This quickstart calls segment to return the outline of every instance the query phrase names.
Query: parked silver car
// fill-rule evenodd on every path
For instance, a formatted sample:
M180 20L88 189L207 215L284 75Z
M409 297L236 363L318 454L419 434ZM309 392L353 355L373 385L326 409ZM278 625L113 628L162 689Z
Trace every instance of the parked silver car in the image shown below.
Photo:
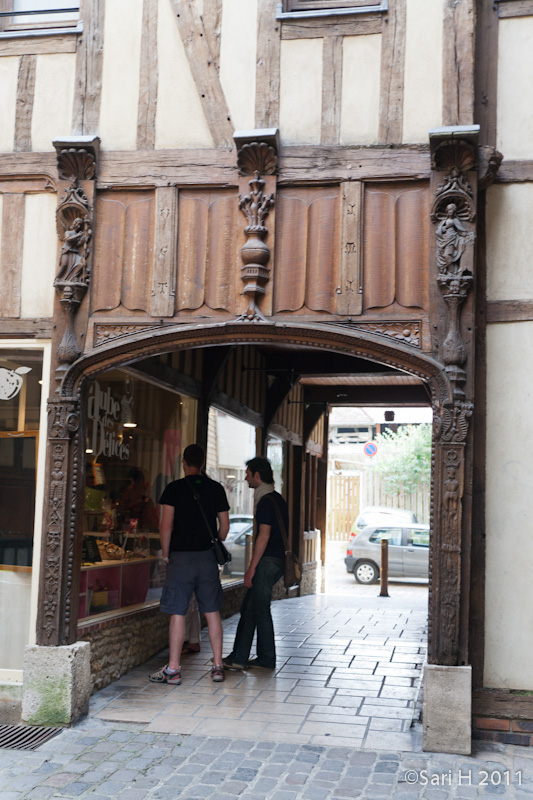
M389 577L410 577L427 578L430 535L429 526L421 524L405 524L368 526L349 541L345 560L346 570L353 573L356 581L363 584L374 583L380 578L381 540L386 538L389 543Z
M251 544L253 537L253 515L230 515L230 528L224 544L232 556L232 560L224 567L223 574L231 576L240 576L244 575L247 566L246 561L247 554L251 553Z

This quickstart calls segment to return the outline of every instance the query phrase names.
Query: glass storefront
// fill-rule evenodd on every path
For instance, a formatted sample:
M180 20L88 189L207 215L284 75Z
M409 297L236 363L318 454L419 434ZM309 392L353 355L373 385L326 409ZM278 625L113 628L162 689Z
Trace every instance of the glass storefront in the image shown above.
M32 572L36 515L37 462L39 446L39 432L42 409L43 349L0 348L0 643L0 670L22 670L24 648L30 640L30 626L32 607Z
M125 370L112 370L92 381L87 402L86 478L79 618L81 624L98 615L112 616L122 609L146 606L159 600L165 573L165 563L160 559L159 526L160 512L159 497L168 483L183 476L181 459L184 448L195 441L197 401L154 385Z

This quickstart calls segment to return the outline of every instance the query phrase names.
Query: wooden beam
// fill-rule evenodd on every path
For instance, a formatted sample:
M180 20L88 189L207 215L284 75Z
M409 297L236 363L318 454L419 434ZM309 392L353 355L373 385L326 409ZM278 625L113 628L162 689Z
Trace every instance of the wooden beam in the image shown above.
M406 0L395 0L389 7L388 13L383 16L382 31L379 128L378 138L380 142L390 144L397 144L402 142L403 130L403 110L405 58L406 20Z
M364 15L323 17L286 19L281 22L281 39L288 40L310 38L320 38L332 36L372 35L381 33L381 17L375 14Z
M526 182L533 182L533 160L519 160L521 161L512 160L506 161L504 160L501 165L496 176L496 182L501 183Z
M21 194L4 194L2 209L2 239L1 243L0 284L2 288L0 295L0 317L20 317L21 301L21 285L24 231L25 207L25 196Z
M158 4L150 0L144 0L140 60L140 78L138 112L137 133L137 150L153 150L155 143L155 127L157 107L158 65L157 31L158 15Z
M494 3L488 3L483 0L478 0L477 7L476 49L475 96L475 118L480 127L480 145L496 146L497 102L498 35L498 24L497 9Z
M269 432L273 435L286 441L290 442L294 445L301 447L302 445L302 437L298 434L293 431L288 430L285 426L277 423L272 423L269 428Z
M275 128L279 126L280 89L280 23L276 21L276 12L277 0L258 0L257 52L256 59L256 87L255 120L256 128Z
M523 695L499 689L482 688L472 692L472 716L480 715L498 718L511 719L522 719L533 720L533 697L528 695Z
M328 407L326 401L322 404L314 404L304 407L303 436L303 442L306 447L307 445L311 434L315 426L323 415L327 413Z
M29 151L32 149L31 142L31 131L34 97L36 65L36 55L23 55L20 59L19 65L17 91L14 146L14 151Z
M224 371L231 355L236 349L235 345L221 347L209 348L203 351L202 377L203 394L207 405L210 405L216 392L220 376Z
M422 407L431 407L431 398L424 386L354 386L339 385L335 386L305 386L304 401L308 403L327 403L334 406L368 406L372 405L383 407L398 405L406 405Z
M228 107L219 78L216 63L210 50L207 36L200 16L193 0L170 0L188 59L191 71L211 134L215 145L221 147L233 147L233 128Z
M461 125L469 125L474 123L474 72L475 0L445 0L443 37L444 47L443 80L443 126Z
M429 147L425 145L404 146L391 148L375 147L344 147L321 145L303 145L281 148L279 167L278 185L301 181L312 183L341 181L346 180L366 180L384 178L391 180L395 178L421 179L428 178L430 173L430 164Z
M265 436L277 412L281 407L291 391L298 378L297 374L292 374L290 372L276 377L268 389L266 397L264 423L264 430Z
M30 36L21 38L6 39L2 39L1 44L1 56L43 55L43 54L76 53L79 34L66 31L59 35Z
M222 19L222 0L203 0L203 9L202 20L210 51L217 70L219 70L220 52L221 23Z
M328 36L323 39L322 101L321 144L335 145L339 143L340 127L342 79L343 56L341 36Z
M196 380L161 362L152 358L138 361L124 367L128 370L134 372L143 378L163 388L195 398L201 397L201 384Z
M53 324L52 319L44 318L20 319L6 319L0 319L0 338L10 337L17 338L24 338L47 339L51 338Z
M521 301L487 301L487 316L486 314L487 323L501 323L525 321L533 321L533 300L523 300Z
M178 202L177 189L173 186L168 187L157 187L156 192L156 210L153 283L150 312L153 317L172 317L175 310L175 295L177 232L178 228Z
M99 128L100 106L102 82L103 48L105 5L105 0L80 0L80 16L83 20L84 30L77 53L72 131L73 135L96 134Z
M221 391L215 390L212 397L212 405L256 427L263 428L263 416L257 412L253 410Z
M497 0L498 4L495 8L500 18L507 18L527 16L533 16L533 0Z

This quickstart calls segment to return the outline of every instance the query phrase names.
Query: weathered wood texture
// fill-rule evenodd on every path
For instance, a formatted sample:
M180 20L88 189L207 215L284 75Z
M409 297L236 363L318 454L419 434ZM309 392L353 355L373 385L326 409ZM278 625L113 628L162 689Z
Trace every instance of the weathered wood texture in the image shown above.
M381 61L380 94L379 141L383 143L401 143L403 133L403 111L406 25L406 0L395 0L389 7L388 14L383 16Z
M216 64L211 53L201 18L198 13L194 0L170 0L175 14L178 26L189 62L191 71L214 143L219 146L233 146L233 130L229 111L219 78Z
M321 140L322 144L338 144L340 129L342 78L342 67L343 63L342 48L342 36L329 36L324 38L323 45L322 105Z
M258 0L257 54L256 59L256 86L255 119L257 129L279 127L280 85L280 24L275 19L277 0Z
M379 34L382 29L382 22L380 17L376 15L360 15L352 17L340 17L282 20L281 24L281 38L285 40L309 38L320 38L328 36L345 36Z
M443 36L444 49L443 78L443 125L469 125L474 123L474 57L475 21L475 0L446 0L445 8Z
M203 0L203 9L202 20L205 33L207 37L209 48L215 65L218 71L219 66L220 54L221 20L222 20L222 0Z
M489 145L494 147L496 143L497 107L497 76L498 54L498 11L495 4L477 0L476 51L475 96L475 120L480 126L480 145Z
M427 186L422 184L406 184L380 183L366 185L364 197L363 301L365 310L378 309L382 311L423 310L428 309L428 281L427 266L429 255L428 227L423 221L429 217L429 194Z
M4 194L2 210L2 238L0 252L0 284L2 288L0 295L0 317L20 317L21 301L21 285L25 208L25 196L21 194Z
M519 719L533 720L533 697L517 694L507 690L484 688L482 689L474 690L472 696L472 716L481 715L498 718Z
M59 53L75 53L77 49L77 45L79 34L67 33L66 32L59 35L48 35L9 39L2 39L0 47L2 57L6 56L56 54Z
M339 235L339 193L337 188L312 189L303 187L298 189L289 188L278 191L277 199L278 217L275 258L276 262L272 313L286 312L325 311L331 313L336 311L336 289L340 280Z
M179 222L176 291L176 310L198 310L204 307L211 310L222 310L237 313L242 287L239 274L240 260L240 248L244 243L241 220L236 193L229 190L212 191L196 190L183 190L179 198Z
M275 415L271 427L277 426L281 426L288 431L294 432L299 438L303 437L304 404L303 401L303 388L300 384L296 384Z
M495 9L501 18L506 18L528 16L533 15L533 0L499 0L499 1Z
M19 65L17 91L14 148L15 151L27 151L31 150L31 126L33 110L36 66L36 55L23 55L20 59Z
M177 191L175 187L160 187L156 191L155 243L154 262L154 273L151 306L151 315L157 317L173 316L175 304L176 259L178 220L178 202Z
M52 334L52 329L53 323L51 318L13 319L8 319L3 317L3 312L0 310L0 336L12 336L18 338L50 339Z
M533 160L514 161L512 160L507 161L503 160L496 177L496 182L500 183L515 182L533 182Z
M361 228L363 208L363 183L355 182L343 182L341 189L341 216L342 224L341 247L341 272L337 301L337 310L339 314L358 315L362 313L362 302L363 292L361 271L362 259L362 233Z
M100 104L102 81L102 77L105 0L80 0L80 16L83 20L84 30L77 55L72 130L73 134L97 134L99 126Z
M120 305L130 311L149 311L153 282L154 192L117 191L99 195L96 204L96 232L94 242L94 263L91 305L92 312L116 309Z
M143 7L143 16L140 61L140 76L137 133L137 149L142 150L149 150L154 148L155 140L155 127L157 103L158 69L157 36L158 5L151 0L144 0Z
M377 178L428 178L430 173L429 147L423 146L412 146L393 148L369 147L301 146L282 147L280 155L278 185L292 181L325 182L334 182L346 180L359 180Z
M529 321L533 320L533 300L525 300L523 301L491 301L487 302L487 322L492 323L510 322Z
M229 353L224 370L218 377L216 391L218 397L232 397L237 402L263 417L265 409L266 375L264 371L264 358L259 349L240 346L235 348Z

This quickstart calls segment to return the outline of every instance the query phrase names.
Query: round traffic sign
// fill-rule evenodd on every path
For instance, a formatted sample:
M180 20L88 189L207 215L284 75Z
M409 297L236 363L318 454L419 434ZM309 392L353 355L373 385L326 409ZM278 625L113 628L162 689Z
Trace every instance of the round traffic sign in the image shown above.
M373 442L369 442L364 445L364 452L367 456L372 457L376 455L377 451L377 445Z

